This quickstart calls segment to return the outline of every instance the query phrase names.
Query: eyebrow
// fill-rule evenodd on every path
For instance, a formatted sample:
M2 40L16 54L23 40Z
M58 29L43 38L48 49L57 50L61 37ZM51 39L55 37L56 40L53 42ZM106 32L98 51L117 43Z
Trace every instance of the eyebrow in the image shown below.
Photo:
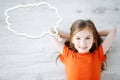
M91 35L87 35L86 37L93 37Z
M87 37L93 37L90 35L86 35L88 36L84 36ZM76 37L80 37L80 35L78 36L74 36Z

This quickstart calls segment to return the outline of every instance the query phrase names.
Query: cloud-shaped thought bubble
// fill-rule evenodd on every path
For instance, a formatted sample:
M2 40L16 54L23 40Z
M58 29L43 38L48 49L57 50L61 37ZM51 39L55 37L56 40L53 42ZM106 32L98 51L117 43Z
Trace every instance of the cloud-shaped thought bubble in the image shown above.
M62 19L58 13L58 10L54 7L52 7L49 3L45 2L40 2L42 3L37 3L24 5L20 5L10 8L5 11L6 18L6 22L8 25L8 29L16 34L16 35L25 36L29 38L40 38L44 36L45 34L56 35L57 39L59 37L58 33L57 28L61 22L62 20ZM54 27L54 28L56 32L56 34L52 34L48 32L48 29L52 27Z

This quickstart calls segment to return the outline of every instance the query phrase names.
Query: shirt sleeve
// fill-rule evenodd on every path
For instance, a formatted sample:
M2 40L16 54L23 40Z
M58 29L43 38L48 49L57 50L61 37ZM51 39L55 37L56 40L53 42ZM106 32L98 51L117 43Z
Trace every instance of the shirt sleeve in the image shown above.
M60 54L60 59L64 64L66 59L67 59L69 52L69 48L65 45L64 44L63 53Z
M104 54L102 45L100 45L96 50L100 59L103 61L107 60L106 59L106 55Z

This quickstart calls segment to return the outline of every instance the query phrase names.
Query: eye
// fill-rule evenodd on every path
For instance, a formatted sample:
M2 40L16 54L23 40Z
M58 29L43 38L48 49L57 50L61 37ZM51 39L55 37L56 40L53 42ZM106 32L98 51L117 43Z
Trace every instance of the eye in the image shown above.
M78 37L75 39L80 40L80 38Z
M90 39L90 37L85 38L88 39Z

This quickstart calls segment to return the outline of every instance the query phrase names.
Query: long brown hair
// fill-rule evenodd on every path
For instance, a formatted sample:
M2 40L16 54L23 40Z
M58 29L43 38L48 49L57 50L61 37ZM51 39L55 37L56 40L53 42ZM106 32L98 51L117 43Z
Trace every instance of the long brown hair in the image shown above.
M72 39L75 34L80 31L86 28L87 28L92 32L93 36L94 43L93 44L90 50L89 50L91 54L96 48L98 48L100 46L103 41L98 32L94 24L91 20L76 20L72 25L70 29L70 39L65 41L65 45L70 49L76 51L74 52L78 52L75 48L73 42L72 44ZM102 70L105 70L104 66L104 62L101 67Z
M97 29L95 27L94 23L90 20L79 20L75 21L72 25L70 29L70 40L65 41L65 45L69 47L71 49L77 52L77 50L75 48L73 43L71 42L74 35L78 32L86 28L87 28L92 32L93 36L94 42L90 50L90 52L92 52L101 44L103 40L102 39L98 33Z

